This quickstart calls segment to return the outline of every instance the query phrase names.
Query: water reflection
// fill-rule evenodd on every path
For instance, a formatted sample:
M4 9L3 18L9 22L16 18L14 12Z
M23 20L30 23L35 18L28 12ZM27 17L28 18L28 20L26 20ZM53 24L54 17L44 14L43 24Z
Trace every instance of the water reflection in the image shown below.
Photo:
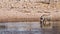
M58 24L53 24L53 27L49 29L43 28L41 28L39 22L29 22L31 23L26 22L22 23L24 22L19 22L15 23L0 23L2 25L6 26L6 28L4 29L0 29L0 34L60 34L60 29ZM56 23L55 21L54 23ZM59 22L58 21L58 23L59 23Z

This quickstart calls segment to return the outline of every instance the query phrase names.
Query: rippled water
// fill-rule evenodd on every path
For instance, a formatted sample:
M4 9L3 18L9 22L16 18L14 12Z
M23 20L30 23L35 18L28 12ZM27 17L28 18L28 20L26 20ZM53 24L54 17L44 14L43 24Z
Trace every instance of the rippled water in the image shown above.
M43 29L40 27L40 23L39 22L30 22L29 24L28 22L17 22L17 23L15 22L15 23L10 22L10 23L0 23L0 34L60 34L60 29L58 28L59 25L58 24L54 24L52 28L49 29L45 29L44 28ZM57 23L59 23L58 21ZM4 25L3 27L2 25ZM56 23L56 22L53 22ZM58 26L57 26L58 25ZM2 26L2 27L1 27Z

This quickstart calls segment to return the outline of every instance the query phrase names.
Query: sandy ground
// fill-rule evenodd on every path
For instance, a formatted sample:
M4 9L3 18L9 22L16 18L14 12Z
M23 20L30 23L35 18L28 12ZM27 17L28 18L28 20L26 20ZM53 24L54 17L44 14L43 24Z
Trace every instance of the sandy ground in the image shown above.
M52 15L53 14L53 18L55 16L53 13L57 14L56 17L59 13L60 10L59 9L60 9L59 6L60 3L59 3L59 0L56 1L56 0L53 1L53 0L51 0L49 1L49 0L44 0L42 1L42 0L35 0L33 1L33 0L30 0L30 1L29 0L7 0L5 1L5 0L0 0L0 22L8 22L8 21L11 21L14 22L14 21L21 21L21 22L24 22L24 21L30 21L31 22L31 21L39 21L40 20L40 18L42 15L48 15L51 14ZM58 17L56 18L57 19ZM58 3L57 2L58 2ZM59 16L60 17L60 16Z

